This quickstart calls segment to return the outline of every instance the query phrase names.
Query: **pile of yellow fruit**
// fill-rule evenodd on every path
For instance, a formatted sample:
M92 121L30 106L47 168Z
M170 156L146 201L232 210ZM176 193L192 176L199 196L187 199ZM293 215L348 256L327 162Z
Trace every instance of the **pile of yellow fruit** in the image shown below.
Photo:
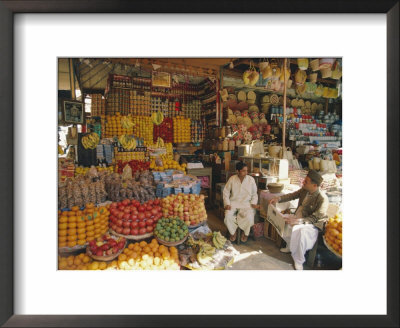
M336 214L335 217L329 219L326 225L326 229L324 237L327 244L332 247L335 251L341 255L342 255L342 218L341 214Z
M139 160L145 160L145 152L118 152L118 148L116 146L114 149L115 158L118 162L118 160L124 161Z
M71 211L59 212L58 223L58 247L73 247L77 245L84 245L88 242L103 235L104 233L108 231L109 217L110 213L107 207L96 207L91 203L87 203L85 209L80 210L78 206L71 207Z
M143 241L129 244L119 256L117 261L115 261L118 269L125 270L163 270L167 269L180 270L178 250L174 247L168 247L163 245L159 245L156 239L152 239L150 243Z
M152 159L150 163L150 169L152 169L154 171L164 171L169 169L173 169L178 170L185 172L186 168L186 163L184 163L181 165L178 164L180 163L176 161L171 159L162 159L163 166L157 166L156 160L154 159ZM164 155L161 156L165 156L164 158L166 158L167 157Z
M133 130L135 136L143 138L145 146L147 146L147 144L153 144L153 123L150 116L133 116L132 119L133 123L135 124L134 131Z
M178 117L174 117L173 120L173 124L174 142L177 143L190 143L191 141L191 120L190 118Z
M123 127L120 120L126 116L122 116L118 111L115 115L106 115L106 127L104 136L107 138L111 138L115 136L119 136L124 134L131 135L132 135L134 131L133 127L129 129Z
M86 175L90 168L88 167L79 166L75 168L75 177L79 176L80 175ZM98 172L105 171L114 172L114 168L113 166L105 167L100 166L96 166L96 168Z
M98 261L93 261L89 256L84 253L82 253L76 256L71 255L67 257L58 256L58 266L59 270L142 270L180 270L178 250L174 247L168 247L163 245L159 245L156 239L154 239L149 243L143 241L129 244L118 257L116 260L110 262Z

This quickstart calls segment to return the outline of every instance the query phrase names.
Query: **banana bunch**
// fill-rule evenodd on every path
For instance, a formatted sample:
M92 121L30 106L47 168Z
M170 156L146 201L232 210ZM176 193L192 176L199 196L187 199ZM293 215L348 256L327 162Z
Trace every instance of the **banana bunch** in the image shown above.
M162 138L158 137L157 139L156 148L164 148L164 140Z
M82 136L81 142L84 148L87 149L95 149L97 146L100 140L99 136L97 133L93 132L89 134L83 137Z
M132 129L135 125L132 121L130 117L126 116L123 116L121 119L121 126L125 129Z
M125 134L119 137L118 140L122 147L126 150L131 150L135 149L137 145L136 140L136 139Z
M214 230L213 234L213 238L212 240L214 245L217 249L221 249L223 248L225 244L227 239L223 236L221 235L220 231L216 232Z
M197 261L202 265L206 265L212 260L213 256L215 253L215 247L212 246L206 243L201 246L200 250L197 254Z
M162 112L160 111L156 111L158 112L153 112L151 116L152 122L157 125L159 125L163 122L164 118L164 116Z

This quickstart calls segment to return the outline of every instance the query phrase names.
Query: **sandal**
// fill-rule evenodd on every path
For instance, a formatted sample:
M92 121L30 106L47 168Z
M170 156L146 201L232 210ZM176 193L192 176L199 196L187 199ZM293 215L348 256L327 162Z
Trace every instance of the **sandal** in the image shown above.
M245 241L246 243L248 239L248 235L247 237L243 231L241 238L241 242L245 243Z
M235 232L232 236L231 234L229 238L231 242L234 242L236 239L237 235L237 231L235 231Z

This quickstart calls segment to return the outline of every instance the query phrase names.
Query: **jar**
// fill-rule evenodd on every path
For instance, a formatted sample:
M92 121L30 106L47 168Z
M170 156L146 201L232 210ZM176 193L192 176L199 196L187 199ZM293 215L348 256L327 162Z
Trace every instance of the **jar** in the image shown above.
M235 142L232 138L230 141L229 139L229 145L228 147L229 151L234 151L235 149Z
M228 151L229 147L229 143L228 139L225 138L222 143L222 150L224 151Z

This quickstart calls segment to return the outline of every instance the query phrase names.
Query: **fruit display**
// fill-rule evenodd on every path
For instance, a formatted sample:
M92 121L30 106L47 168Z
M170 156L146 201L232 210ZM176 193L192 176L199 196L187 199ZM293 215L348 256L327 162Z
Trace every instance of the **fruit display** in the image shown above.
M154 234L159 241L159 242L164 243L164 242L177 244L183 242L186 238L188 234L188 228L186 224L185 224L183 220L179 219L179 217L170 217L168 218L161 218L157 223L155 229Z
M187 226L195 226L207 220L207 213L205 208L204 199L204 195L186 194L180 193L178 194L172 194L162 199L162 212L164 217L177 216L184 221Z
M214 246L218 249L222 249L224 246L227 240L220 232L221 231L214 231L213 233L213 237L212 241Z
M175 247L168 247L163 245L159 245L156 239L152 239L150 243L144 241L131 243L119 254L117 259L110 261L93 261L87 254L83 253L75 256L71 255L67 257L59 256L58 259L58 269L61 270L180 270L180 265L178 251Z
M104 202L107 198L107 194L105 187L104 180L109 171L107 169L106 171L98 172L96 177L91 176L88 171L85 175L79 175L72 179L68 178L63 182L59 183L58 194L58 205L60 209L71 208L74 206L82 207L87 203L99 204Z
M157 222L162 216L160 203L160 199L150 200L144 204L136 200L125 199L120 202L115 202L110 205L110 227L112 231L120 235L129 236L127 237L135 236L139 237L142 235L152 234Z
M143 241L131 243L123 251L123 253L118 256L118 260L113 262L117 269L122 270L179 270L180 268L179 257L177 248L173 247L168 247L164 245L159 245L156 239L152 239L150 243Z
M133 133L136 137L139 137L144 139L144 145L147 146L147 144L152 144L153 142L153 127L154 125L150 116L133 116L133 121L135 125Z
M152 115L151 113L151 118L153 123L158 126L163 122L164 118L164 116L162 112L158 110L159 111L153 111Z
M336 214L335 217L329 219L327 223L325 228L325 232L324 236L325 242L336 254L342 255L342 215L340 214Z
M92 240L101 236L107 232L110 213L106 207L95 207L93 203L88 203L83 210L76 206L72 207L69 211L61 211L58 218L58 244L59 248L67 247L71 248L78 245L81 246Z
M144 171L149 170L150 166L150 162L149 162L142 160L138 160L122 161L118 160L117 163L117 173L122 174L123 170L123 168L127 165L129 165L131 167L132 171L132 173L134 173L138 171Z
M86 175L90 169L89 167L77 166L75 169L75 177L82 175ZM106 167L100 166L96 166L97 171L99 172L106 171L110 172L114 172L114 167L112 166Z
M115 160L118 161L126 162L134 160L137 161L144 161L145 159L145 152L134 151L128 152L120 152L118 151L118 147L116 147L115 146L114 151Z
M89 242L88 246L86 249L87 254L92 258L96 260L103 261L108 261L113 259L119 255L122 252L126 245L126 239L123 237L118 237L112 236L108 234L104 234L103 236Z
M111 138L115 136L120 136L125 134L130 135L132 135L134 131L134 123L132 119L128 116L123 116L118 112L117 111L115 115L106 115L106 119L105 132L104 136L107 138ZM127 128L128 124L125 122L129 122L127 121L131 122L131 128Z
M190 118L178 117L174 117L173 120L173 126L174 140L172 140L176 143L190 143L191 141L191 120Z
M133 175L132 179L122 179L121 175L117 173L112 174L107 176L105 180L105 189L108 195L108 199L114 202L118 202L127 199L133 199L137 200L141 203L144 203L150 200L154 200L156 197L154 179L153 175L148 171L136 171Z
M163 138L164 142L169 143L173 142L173 119L171 118L164 118L163 122L159 125L154 125L153 132L153 138L154 142L156 142L158 137Z
M133 137L125 134L118 136L118 141L122 147L126 150L133 150L135 149L137 145L136 138Z
M95 149L99 143L100 139L99 135L97 133L93 132L86 135L81 138L81 142L84 148L87 149Z
M181 265L193 270L206 270L225 269L233 263L235 256L240 253L233 247L231 242L227 240L217 231L211 232L208 228L201 231L196 231L189 235L185 243L180 247L179 256Z
M154 170L155 171L164 171L170 169L181 170L179 171L185 172L186 168L186 162L181 165L177 161L169 159L159 159L161 160L152 159L150 163L150 169ZM161 166L157 164L162 164Z

